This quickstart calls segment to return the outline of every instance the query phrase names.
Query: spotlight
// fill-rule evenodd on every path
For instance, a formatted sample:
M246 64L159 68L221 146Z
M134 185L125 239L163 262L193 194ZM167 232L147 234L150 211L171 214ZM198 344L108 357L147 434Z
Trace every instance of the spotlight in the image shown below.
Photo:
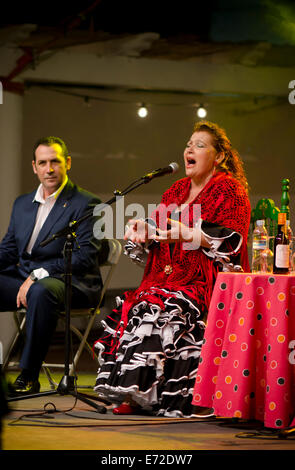
M144 118L148 115L148 111L147 108L145 104L141 104L139 108L138 109L137 113L139 117Z
M207 114L207 111L203 105L200 105L197 110L197 114L199 118L205 118Z

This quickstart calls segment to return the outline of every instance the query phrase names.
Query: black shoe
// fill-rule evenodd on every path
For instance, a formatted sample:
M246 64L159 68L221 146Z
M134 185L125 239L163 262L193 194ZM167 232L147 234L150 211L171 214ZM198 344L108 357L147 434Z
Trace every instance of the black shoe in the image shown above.
M40 384L38 380L33 380L28 378L22 373L21 373L10 387L10 395L22 395L27 394L25 395L37 393L40 391Z

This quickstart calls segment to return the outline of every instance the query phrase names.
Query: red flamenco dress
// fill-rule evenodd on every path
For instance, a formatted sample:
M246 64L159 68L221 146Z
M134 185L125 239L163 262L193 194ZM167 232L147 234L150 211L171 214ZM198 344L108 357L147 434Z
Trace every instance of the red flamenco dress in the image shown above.
M116 298L117 308L102 321L104 332L102 336L95 344L99 351L102 364L98 372L95 388L99 395L117 404L122 403L128 395L143 408L161 416L176 417L194 417L192 397L205 328L208 309L216 276L219 270L240 270L249 271L247 251L247 236L250 219L250 206L247 194L239 182L225 172L213 176L195 200L188 205L183 206L188 197L191 179L184 178L175 182L164 194L160 205L152 216L155 225L164 228L168 217L173 217L173 208L181 208L181 221L192 227L198 224L211 247L210 249L200 247L192 249L183 243L177 242L172 245L153 242L150 247L142 281L139 288ZM201 219L196 215L200 212L196 208L201 208Z

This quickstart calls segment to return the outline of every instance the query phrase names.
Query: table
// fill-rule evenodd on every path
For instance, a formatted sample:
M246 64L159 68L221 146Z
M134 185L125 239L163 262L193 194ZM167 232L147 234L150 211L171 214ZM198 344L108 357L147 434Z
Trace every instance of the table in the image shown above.
M210 305L198 372L195 383L193 404L213 408L215 416L258 420L263 422L265 427L274 428L285 428L295 425L295 276L264 274L234 273L218 273Z

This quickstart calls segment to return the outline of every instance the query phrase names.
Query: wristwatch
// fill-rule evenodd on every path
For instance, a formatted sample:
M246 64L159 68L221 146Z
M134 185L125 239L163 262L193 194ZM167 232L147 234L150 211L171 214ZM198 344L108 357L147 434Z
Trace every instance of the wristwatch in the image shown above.
M34 281L34 282L38 280L37 276L34 274L34 271L32 271L29 276L32 281Z

